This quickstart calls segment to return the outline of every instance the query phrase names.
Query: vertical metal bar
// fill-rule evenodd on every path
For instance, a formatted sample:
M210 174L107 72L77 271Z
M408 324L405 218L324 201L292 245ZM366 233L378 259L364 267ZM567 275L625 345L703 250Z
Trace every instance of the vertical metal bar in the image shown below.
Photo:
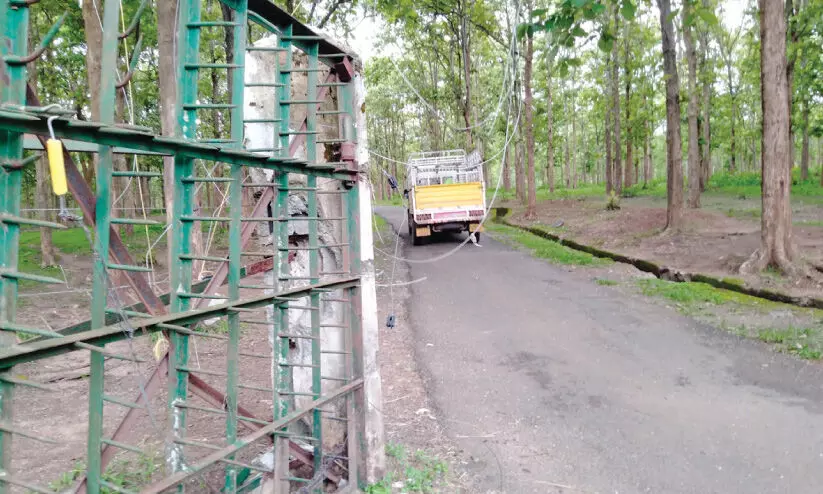
M360 452L365 451L365 439L363 425L365 414L365 395L362 388L349 396L349 452L350 463L349 468L350 482L355 482L362 487L365 480L364 466L359 457ZM351 358L352 380L364 376L363 356L363 338L361 322L362 309L360 287L359 285L348 289L349 305L349 340L351 344ZM346 227L349 246L349 265L351 274L359 274L361 270L360 233L359 189L356 184L348 190L346 195L347 209L346 214L347 218ZM349 141L356 141L354 94L353 82L339 88L338 95L341 109L345 112L342 119L341 137Z
M322 392L322 387L320 325L320 295L317 291L310 294L310 304L313 309L310 313L312 341L312 387L313 399L319 399ZM308 226L309 240L309 275L311 284L319 283L319 238L317 221L310 221ZM317 162L317 137L314 133L317 129L317 107L313 103L307 106L306 127L307 132L306 143L306 156L309 163ZM308 45L306 53L308 58L307 87L307 99L316 94L319 44L315 42ZM314 444L314 462L315 472L318 472L322 464L322 413L316 409L313 413L312 426L312 435L316 440ZM318 217L317 177L310 173L307 177L307 191L308 216L314 218Z
M113 154L111 146L100 146L96 183L95 233L94 240L94 265L91 314L91 329L99 328L105 325L107 301L110 285L106 268L108 260L111 210L111 185L113 165ZM90 352L89 404L87 450L87 489L90 494L98 494L101 489L102 468L101 460L103 425L104 357L101 352ZM106 0L104 10L100 79L99 84L99 113L102 124L113 124L116 95L116 82L120 4L119 0Z
M27 50L29 11L26 5L17 6L12 10L9 0L0 0L0 29L9 36L5 39L0 38L0 102L18 105L25 105L26 65L8 66L4 60L7 55L24 56ZM13 215L19 215L20 210L21 180L21 170L9 169L0 180L0 204L3 212ZM19 238L19 225L6 223L4 228L0 228L0 265L3 269L17 270ZM16 315L16 306L18 286L16 279L0 277L0 319L4 322L14 322ZM0 131L0 162L20 159L23 155L23 133L8 131ZM13 384L3 381L0 385L0 421L10 424L13 418ZM0 468L7 472L11 472L12 434L4 430L0 435ZM12 332L3 332L0 336L0 348L15 345L17 338ZM9 492L9 484L1 483L0 493ZM2 81L3 76L8 77L8 82Z
M174 265L170 267L171 298L170 303L171 312L182 312L190 309L190 298L178 296L178 292L191 292L192 272L192 260L185 255L190 254L193 222L180 220L182 216L193 215L194 184L183 179L193 176L196 164L192 158L176 155L175 161L173 192L174 196L170 243ZM197 98L198 71L186 70L186 65L198 63L200 31L196 28L189 28L188 24L199 22L200 16L200 2L196 0L179 0L178 6L177 45L177 67L178 81L176 109L177 115L177 134L186 139L196 139L196 110L182 106L195 103ZM170 349L169 354L168 404L170 433L173 439L183 439L186 431L186 409L177 405L186 401L188 390L188 373L179 369L187 367L189 354L189 336L172 330L169 334ZM177 472L184 469L183 446L170 440L166 459L168 472ZM178 492L183 492L183 487L178 485Z
M291 368L286 366L288 357L289 342L277 336L281 333L288 333L289 314L282 304L275 304L273 313L274 321L272 330L273 352L273 370L274 380L273 385L274 421L288 414L289 397L280 393L291 390L293 382ZM273 243L275 249L274 256L273 283L276 291L282 290L287 283L286 278L289 274L288 253L285 249L288 245L288 221L276 222ZM282 71L278 62L278 102L291 99L291 87L292 45L288 38L293 33L290 25L283 29L278 41L278 47L284 49L285 59ZM288 492L289 484L283 479L288 476L288 444L282 436L274 435L274 458L275 464L273 481L275 493ZM289 141L290 105L281 105L279 107L280 126L275 131L274 142L278 143L280 157L289 157ZM287 173L277 173L277 193L272 215L278 218L288 216L288 193L289 178Z
M244 73L243 67L247 40L247 0L238 0L233 11L233 21L235 25L233 32L234 49L233 58L236 68L231 69L232 85L231 102L234 106L231 115L231 138L239 147L243 140L244 125L243 120ZM231 168L230 203L229 244L228 294L230 300L237 300L240 296L241 241L242 191L243 169L241 165L233 164ZM229 338L227 347L226 420L226 444L234 444L238 437L238 403L237 396L239 380L239 349L240 327L239 312L228 313L228 324ZM237 479L238 467L227 463L224 492L233 493L237 491Z

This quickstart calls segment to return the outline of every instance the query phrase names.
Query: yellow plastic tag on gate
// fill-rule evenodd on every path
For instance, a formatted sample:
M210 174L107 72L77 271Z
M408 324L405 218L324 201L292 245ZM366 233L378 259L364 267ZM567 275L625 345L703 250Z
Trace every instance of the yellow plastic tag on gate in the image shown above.
M47 154L49 163L51 179L54 193L59 196L63 195L67 193L67 183L64 160L62 142L56 139L48 139L46 144L47 146Z

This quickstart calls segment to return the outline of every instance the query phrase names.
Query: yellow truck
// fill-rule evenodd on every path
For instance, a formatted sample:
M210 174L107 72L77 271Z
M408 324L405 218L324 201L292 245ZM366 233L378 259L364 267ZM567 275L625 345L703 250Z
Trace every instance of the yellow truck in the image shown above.
M439 232L468 232L475 236L475 240L479 240L482 220L486 211L485 192L482 164L479 153L475 151L468 155L462 149L448 151L426 152L411 155L407 163L406 177L407 183L405 191L407 199L409 234L414 245L420 245L426 239Z

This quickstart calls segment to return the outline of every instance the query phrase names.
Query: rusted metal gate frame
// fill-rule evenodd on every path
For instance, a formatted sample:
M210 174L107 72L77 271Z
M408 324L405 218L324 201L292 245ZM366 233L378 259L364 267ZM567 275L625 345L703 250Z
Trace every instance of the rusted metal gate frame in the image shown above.
M184 157L207 159L212 158L238 165L245 165L252 161L258 161L257 165L273 167L282 175L287 172L307 173L304 164L285 158L281 159L274 165L259 163L258 157L245 153L210 147L184 142L177 139L167 139L154 138L152 144L146 144L146 134L138 130L120 128L117 132L107 132L113 122L106 125L99 125L95 128L93 123L89 123L79 128L73 128L69 125L62 129L57 125L57 133L78 140L89 140L92 135L95 141L106 147L125 143L128 147L130 140L139 146L134 148L175 154L180 157ZM71 190L80 205L89 226L101 228L92 221L97 214L90 188L73 163L69 154L65 153L68 177ZM136 269L121 269L148 313L154 315L161 315L167 312L166 307L150 288L143 273ZM42 137L45 131L41 114L21 112L17 115L1 115L9 120L0 122L0 126L7 130L8 136L15 132L30 132ZM110 238L108 245L115 266L134 266L134 262L116 232L109 227L107 233ZM287 44L291 46L292 42L314 44L323 49L315 49L315 57L321 54L339 56L340 53L329 53L327 44L321 45L319 37L298 23L290 23L288 27L295 26L302 34L291 34ZM189 372L189 381L193 388L209 402L225 404L227 399L222 393L210 387ZM26 12L31 2L4 0L0 2L1 24L5 24L7 17L11 25L11 18L22 12ZM6 62L10 67L10 72L19 71L22 65L21 60L28 60L33 57L22 57L20 53L25 46L12 46L12 53L3 53ZM276 7L262 0L250 0L248 4L249 12L253 14L256 7L259 16L268 16L273 12L282 18L283 12L275 12ZM26 163L11 154L21 155L20 149L5 152L5 168L12 171L11 175ZM262 216L266 206L274 197L274 188L266 188L254 209L254 216ZM227 270L222 268L228 266L228 261L221 265L219 275L214 277L206 288L206 294L211 293L225 281ZM290 155L299 147L301 141L306 139L306 131L309 115L289 147ZM333 177L346 170L333 169L329 171L319 169L308 171L309 176L324 175ZM317 100L322 100L328 90L336 81L331 77L317 91ZM28 86L26 97L28 107L40 107L36 94ZM350 79L348 59L344 57L336 66ZM241 249L250 236L252 221L243 227L243 236L240 244ZM243 10L245 1L223 1L236 9ZM23 220L6 218L5 225L12 225L13 230ZM16 290L16 280L23 276L15 273L15 277L3 277L14 281L12 289ZM311 456L297 454L298 458L305 462L312 462ZM130 413L117 430L127 429ZM25 17L21 17L18 21L18 29L23 29ZM0 75L4 82L10 78L4 69ZM165 358L158 367L162 375L162 367L168 366ZM251 267L250 271L260 270L260 264ZM113 450L112 445L106 445L103 451ZM3 101L8 102L15 98L4 96ZM156 376L152 376L149 383L157 382ZM102 357L102 351L91 353ZM111 42L112 33L108 31L107 36ZM8 381L3 381L3 386L9 386ZM93 128L95 132L89 133L88 128ZM109 316L105 315L103 321L109 320ZM5 266L10 259L3 259ZM121 436L114 436L113 443ZM357 177L349 176L351 181ZM18 88L17 100L20 101ZM264 22L267 17L260 17ZM11 81L16 78L12 74ZM107 26L112 24L109 19ZM18 147L15 142L12 147ZM43 46L48 43L46 39ZM139 402L142 398L134 401Z

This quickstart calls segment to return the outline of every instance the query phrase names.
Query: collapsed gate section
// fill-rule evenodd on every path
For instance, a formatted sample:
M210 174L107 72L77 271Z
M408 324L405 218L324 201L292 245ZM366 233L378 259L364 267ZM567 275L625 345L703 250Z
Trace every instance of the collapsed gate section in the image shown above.
M42 101L27 81L27 65L39 57L58 33L64 15L37 48L27 47L31 0L0 0L0 167L0 492L62 492L39 467L67 454L82 460L69 480L71 492L249 491L268 483L277 492L310 492L363 485L373 448L381 448L378 434L366 425L367 408L375 404L364 389L372 348L364 343L364 331L373 331L374 285L361 282L371 248L368 221L368 185L360 180L356 161L359 83L352 56L265 0L222 0L232 11L231 20L205 17L200 0L178 0L176 37L178 87L176 93L176 137L162 136L149 128L115 122L116 95L140 67L136 56L118 65L119 45L134 35L142 16L151 15L149 1L126 2L133 17L124 19L121 0L101 1L102 46L99 121L78 121L70 110ZM94 257L89 322L60 330L17 320L16 311L20 283L61 284L64 280L20 271L18 260L21 230L44 227L62 229L75 226L85 228ZM163 218L126 218L113 215L117 180L160 180L162 172L116 169L115 154L173 156L173 202L166 231L170 237L168 294L158 294L150 281L156 273L151 264L138 262L117 231L124 225L146 227L164 223ZM63 215L61 223L30 219L21 214L21 176L42 155L23 146L34 135L42 152L61 139L68 189L84 215ZM75 436L50 432L57 424L32 419L41 395L56 389L35 379L39 365L80 353L88 360L88 379L83 381L85 430ZM111 465L129 455L144 459L160 452L165 475L152 471L138 481L123 482L111 476ZM209 29L231 29L232 63L210 63L200 60L201 33ZM204 225L218 224L228 230L228 255L212 256L193 249L193 234ZM197 84L207 71L228 71L228 102L203 101ZM225 206L207 214L197 210L196 189L219 186L226 193ZM98 155L95 187L85 182L72 157L71 150L91 150ZM226 135L205 137L198 126L207 112L219 112L228 123ZM272 241L268 250L251 247L251 235L262 223L270 229ZM212 277L197 283L192 269L208 262ZM126 306L118 286L125 283L137 303ZM251 29L267 31L269 39L249 44ZM249 112L250 97L272 102ZM223 331L209 331L205 323L221 319ZM273 70L259 70L261 56L268 56ZM242 202L249 188L255 190L253 206ZM204 162L226 173L202 173ZM255 74L246 73L249 59L259 67ZM59 389L50 406L59 407L62 400ZM302 271L291 266L294 259L303 259ZM202 350L213 358L202 366Z

